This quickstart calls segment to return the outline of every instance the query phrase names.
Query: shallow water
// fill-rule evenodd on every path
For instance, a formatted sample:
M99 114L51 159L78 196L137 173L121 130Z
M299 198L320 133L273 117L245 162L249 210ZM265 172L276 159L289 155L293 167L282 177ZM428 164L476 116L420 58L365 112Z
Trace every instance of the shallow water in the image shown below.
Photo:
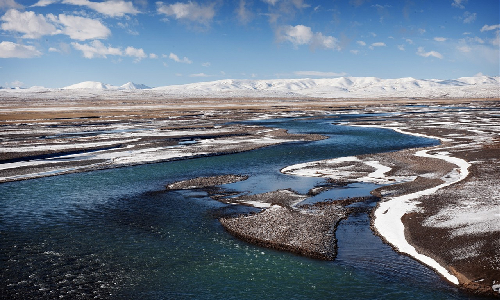
M292 299L471 299L443 280L432 271L409 258L396 253L370 232L368 215L360 213L341 222L338 229L338 256L335 262L319 261L250 245L234 238L225 232L216 218L221 215L249 211L244 207L222 204L212 200L201 191L164 192L164 185L170 182L200 176L223 174L249 174L251 179L225 187L243 192L260 193L283 188L290 188L303 193L323 180L283 175L278 170L288 165L307 161L435 144L437 141L404 135L388 130L330 125L339 118L333 117L324 120L286 119L258 122L271 126L277 126L297 132L313 132L331 136L329 140L285 144L243 153L60 176L0 184L0 280L2 297L12 299L98 298L127 299L249 299L261 298ZM322 194L326 199L366 193L369 189L363 184Z

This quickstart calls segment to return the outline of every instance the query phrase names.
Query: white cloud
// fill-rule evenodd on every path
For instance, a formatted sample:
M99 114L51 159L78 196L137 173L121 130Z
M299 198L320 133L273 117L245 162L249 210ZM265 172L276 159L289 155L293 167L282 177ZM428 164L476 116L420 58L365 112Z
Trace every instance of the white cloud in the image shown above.
M499 46L500 44L500 31L497 31L496 33L496 37L490 41L492 45Z
M498 25L485 25L482 27L480 31L482 32L487 31L495 30L500 29L500 24L496 24Z
M204 73L196 73L198 74L192 74L188 76L190 77L208 77L210 76Z
M363 41L357 41L356 43L361 46L366 46L366 43Z
M302 25L298 25L296 26L284 26L280 28L279 37L280 40L285 40L291 42L295 46L309 44L313 37L313 33L310 27Z
M489 64L498 65L500 56L499 51L498 44L493 46L493 47L485 44L475 43L475 39L460 39L456 47L460 55L462 55L468 61L485 64Z
M443 42L447 40L447 38L441 37L435 37L434 40L439 42Z
M215 15L215 3L205 5L201 5L195 2L191 2L185 3L178 2L174 4L167 5L162 2L156 2L157 6L157 12L161 14L165 14L167 16L172 16L179 20L185 20L202 24L203 25L208 26L214 17Z
M466 11L463 16L464 17L463 22L463 23L467 24L472 23L476 20L477 16L477 13L471 13L467 11Z
M37 57L43 54L33 46L28 45L23 45L7 41L2 41L0 44L0 58L30 58Z
M467 2L467 0L453 0L452 4L451 5L458 8L464 9L466 7L462 4Z
M59 1L60 0L39 0L38 2L30 6L31 7L44 7L50 5Z
M154 53L150 53L149 56L150 59L157 59L158 57L159 56Z
M1 24L1 29L6 31L10 31L19 32L24 34L21 38L38 38L44 35L48 35L55 34L58 32L56 27L44 16L31 11L21 12L15 9L11 9L4 14L1 19L4 23Z
M22 38L30 38L35 39L45 35L66 34L72 39L80 40L97 39L103 39L108 37L112 32L98 20L77 16L61 14L58 16L51 14L45 15L37 14L31 11L21 12L12 8L0 19L3 21L0 28L6 31L11 31L23 33Z
M104 39L111 35L111 31L104 25L98 20L76 16L60 14L58 19L60 24L64 25L63 33L71 37L70 38L83 41L83 40L96 39Z
M243 24L246 24L252 20L253 16L253 15L250 10L247 9L246 6L247 5L245 0L240 0L239 6L238 6L236 10L237 16L238 21Z
M126 48L124 54L127 56L134 57L136 58L135 62L137 62L144 58L148 57L147 56L142 48L138 49L130 46Z
M134 7L132 2L128 2L119 0L115 0L100 2L92 2L88 0L64 0L63 3L65 4L69 4L87 7L100 13L112 17L121 17L127 14L136 14L140 12Z
M399 45L397 46L399 50L404 51L405 51L405 49L404 45Z
M480 38L476 36L476 37L473 38L469 38L470 40L481 44L484 44L484 40L483 40Z
M414 44L413 40L409 39L404 40L409 44Z
M181 63L185 63L190 64L193 62L190 60L186 57L185 57L182 59L179 58L176 54L172 53L170 53L169 58L175 61L176 62Z
M0 0L0 10L2 10L11 8L22 9L23 7L24 6L17 3L13 0Z
M275 4L280 0L261 0L264 2L269 4L273 6L277 5Z
M435 57L441 59L443 59L443 57L440 53L435 51L425 52L424 48L423 47L419 47L417 52L415 53L418 55L424 57Z
M211 65L211 63L210 62L209 62L202 63L202 66L205 67L210 67Z
M376 43L372 43L369 48L372 50L376 47L386 47L386 44L382 42L374 42Z
M94 58L105 58L109 55L122 57L123 56L133 57L135 58L134 62L138 62L144 58L147 58L148 56L142 48L136 48L128 46L124 51L120 48L109 46L105 46L100 40L95 40L87 44L81 44L76 42L70 43L76 50L80 50L85 58L91 59ZM156 58L159 57L155 54L150 54L149 57L152 58Z
M350 50L351 53L356 55L359 54L359 50Z
M6 84L6 85L11 87L14 88L23 87L25 84L22 82L18 80L16 80L14 81Z
M77 50L82 51L84 57L90 59L97 57L105 58L109 55L114 55L121 56L124 54L120 48L114 48L110 46L106 47L103 43L98 40L94 40L88 44L80 44L76 42L72 42L71 45Z
M47 50L50 52L60 52L60 50L56 48L52 47L51 47Z
M296 71L295 70L294 75L299 76L303 76L322 77L338 77L347 75L346 73L342 72L341 73L331 72L311 71Z
M471 47L466 44L461 44L457 46L457 50L458 50L463 53L466 53L471 52Z
M292 43L296 48L301 45L310 45L313 49L318 48L337 50L340 50L337 39L331 36L325 36L320 32L313 33L311 28L303 25L291 26L281 26L277 32L277 38L279 42L287 41Z

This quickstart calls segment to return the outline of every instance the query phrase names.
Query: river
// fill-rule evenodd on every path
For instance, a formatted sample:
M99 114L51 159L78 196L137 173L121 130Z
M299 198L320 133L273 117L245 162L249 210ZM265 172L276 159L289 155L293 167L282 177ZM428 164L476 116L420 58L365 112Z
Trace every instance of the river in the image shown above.
M251 245L236 239L224 231L216 217L230 213L245 212L250 208L218 203L199 190L165 191L164 184L193 177L226 174L251 175L248 180L226 186L241 192L260 193L286 188L304 193L323 179L283 175L278 170L292 164L337 157L398 150L404 148L436 145L437 141L398 133L387 129L354 127L333 124L361 116L327 116L323 118L296 118L254 121L258 124L283 128L292 132L324 134L330 139L312 142L294 142L241 153L50 177L0 184L1 296L10 299L91 299L260 299L474 299L441 278L434 272L410 258L397 254L370 231L368 214L364 213L355 214L340 223L337 231L338 255L336 261L320 261ZM367 195L374 185L357 184L321 194L314 199Z

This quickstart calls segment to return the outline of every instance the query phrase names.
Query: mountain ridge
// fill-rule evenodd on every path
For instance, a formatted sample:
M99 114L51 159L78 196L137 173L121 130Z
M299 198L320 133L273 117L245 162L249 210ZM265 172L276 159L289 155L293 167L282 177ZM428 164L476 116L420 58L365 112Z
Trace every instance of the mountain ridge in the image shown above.
M272 79L264 80L242 79L225 79L213 81L163 86L152 88L143 84L138 84L131 82L118 86L95 81L86 81L57 89L51 89L40 87L34 87L20 90L4 89L0 91L11 93L31 93L50 92L62 94L70 92L77 97L87 97L84 95L105 93L106 97L112 97L116 94L125 93L130 97L145 95L152 95L166 97L204 97L209 98L232 97L294 97L333 98L409 98L413 97L420 98L467 98L500 98L500 77L482 76L476 76L445 80L437 79L417 79L410 77L391 79L383 79L375 77L346 77L313 79L309 78L293 79Z

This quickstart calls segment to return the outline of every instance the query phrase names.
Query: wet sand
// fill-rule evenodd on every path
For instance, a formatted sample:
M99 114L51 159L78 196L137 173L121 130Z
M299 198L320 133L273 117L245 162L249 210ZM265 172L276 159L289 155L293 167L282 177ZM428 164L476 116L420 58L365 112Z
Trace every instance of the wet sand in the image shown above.
M460 158L469 164L467 178L415 199L415 209L403 215L404 238L419 253L431 258L457 278L460 286L473 292L491 296L500 295L495 289L500 289L500 229L499 212L500 166L499 127L500 107L498 99L387 99L383 100L363 99L350 100L300 99L158 99L130 100L81 99L75 100L45 99L0 99L0 125L2 129L0 148L0 182L20 180L39 177L210 155L218 155L249 150L290 141L315 140L324 138L320 136L294 135L281 130L247 125L236 125L227 122L259 118L294 116L318 116L335 113L390 113L386 116L353 120L351 124L367 126L381 126L441 138L441 145L428 149L430 154L446 153L447 156ZM390 168L380 179L395 183L373 192L384 201L435 187L457 176L457 166L442 160L414 155L418 150L408 150L359 157L352 169L352 175L331 179L339 181L356 181L363 177L375 179L377 164ZM269 216L257 214L251 217L242 217L240 225L248 222L269 223ZM294 220L296 214L285 205L277 210L283 219ZM327 227L321 220L323 236L328 236L337 219L331 217ZM320 241L317 253L335 253ZM305 227L295 232L297 237L312 228ZM330 169L348 166L330 165L326 162L323 167ZM283 239L281 244L290 244L293 238ZM226 228L231 231L233 225L228 218ZM294 232L285 227L282 232Z

